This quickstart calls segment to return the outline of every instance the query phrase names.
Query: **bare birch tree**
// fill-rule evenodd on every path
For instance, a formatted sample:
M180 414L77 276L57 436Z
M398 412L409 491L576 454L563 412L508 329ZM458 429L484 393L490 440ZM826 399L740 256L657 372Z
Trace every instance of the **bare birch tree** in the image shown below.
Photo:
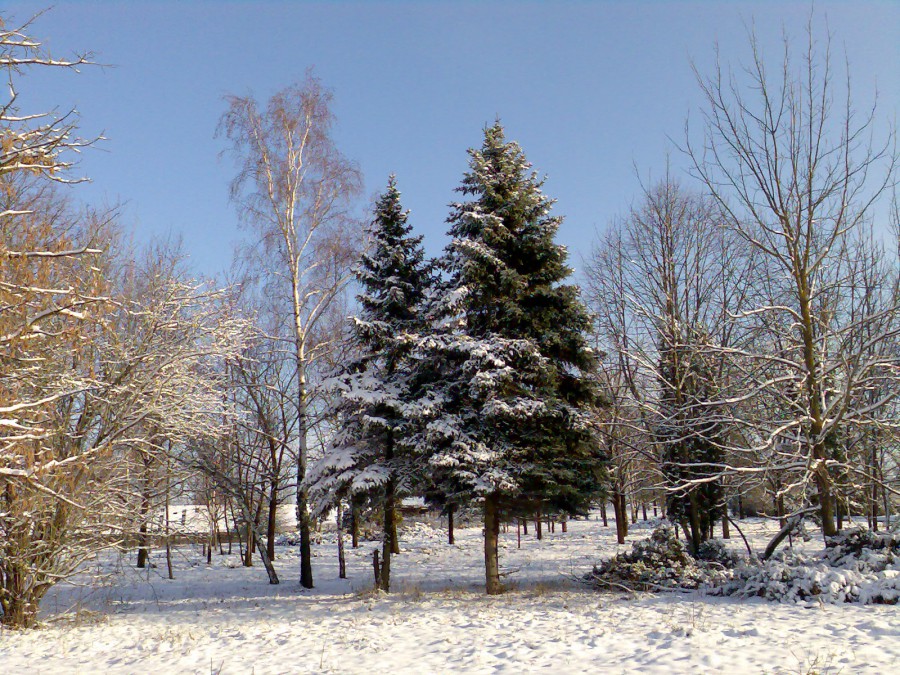
M312 415L309 378L314 363L331 344L319 339L318 327L350 277L350 270L363 235L349 209L362 188L359 170L338 151L332 137L333 116L330 109L332 95L311 72L304 81L274 94L263 110L252 96L228 96L228 108L220 121L220 133L228 139L239 170L230 191L245 223L254 229L259 238L256 250L264 285L270 294L284 299L291 321L286 330L272 338L290 344L294 355L297 416L296 444L297 476L296 486L297 516L300 530L301 585L309 589L313 585L310 542L310 519L307 490L304 481L309 451L309 428Z

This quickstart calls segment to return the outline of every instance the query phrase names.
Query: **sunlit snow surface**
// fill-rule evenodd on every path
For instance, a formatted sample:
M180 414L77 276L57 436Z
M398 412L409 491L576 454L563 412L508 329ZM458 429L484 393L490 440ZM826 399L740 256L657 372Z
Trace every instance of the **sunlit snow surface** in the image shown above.
M86 584L98 573L104 576L102 588L59 586L44 601L45 628L23 633L0 631L0 673L256 673L373 673L383 669L396 673L596 672L611 673L880 673L895 672L900 662L900 607L791 605L688 594L649 595L597 592L576 581L597 559L616 552L614 529L594 520L569 522L569 533L546 533L542 542L535 541L532 527L518 550L515 529L502 535L501 562L509 592L502 596L484 597L480 529L457 529L457 545L448 546L445 532L421 524L404 529L401 554L393 559L394 594L372 594L372 541L353 551L347 542L349 580L338 580L334 534L315 547L315 591L301 591L295 550L280 547L276 563L283 584L268 586L262 566L241 569L237 555L217 557L209 568L197 549L181 548L176 555L176 581L165 580L165 558L154 554L155 570L137 572L128 560L108 556L90 566L78 579ZM774 527L759 520L742 523L758 550ZM649 530L639 522L628 539L645 536ZM811 549L822 545L815 540L802 545ZM736 534L729 544L743 547Z

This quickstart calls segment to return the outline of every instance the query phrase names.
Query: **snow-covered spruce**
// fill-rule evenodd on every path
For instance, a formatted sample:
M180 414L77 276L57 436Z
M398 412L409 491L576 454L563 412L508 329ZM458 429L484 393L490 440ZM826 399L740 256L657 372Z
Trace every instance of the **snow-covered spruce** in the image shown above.
M541 193L542 184L517 143L507 141L499 122L485 129L483 147L470 150L469 168L458 190L466 199L454 205L449 221L452 240L442 261L447 280L431 308L432 330L420 339L415 352L423 394L418 408L422 415L416 446L427 464L434 487L451 504L482 503L484 509L486 589L490 595L501 592L497 547L500 516L542 510L566 513L585 512L601 488L602 460L595 432L596 359L585 338L591 323L576 286L565 283L570 275L565 248L553 242L562 218L551 215L553 200Z
M421 474L405 442L418 418L412 414L416 395L408 356L412 343L409 334L421 332L424 324L420 307L432 284L431 266L425 262L420 236L412 237L407 212L402 209L395 178L391 176L386 190L377 201L373 220L369 228L369 247L357 266L356 277L362 289L358 298L361 308L360 314L351 318L351 329L345 345L351 358L325 386L331 395L331 412L338 428L328 453L310 468L308 481L315 513L322 514L343 499L351 499L355 504L366 500L382 509L385 524L379 587L387 591L390 585L390 554L398 552L394 506Z

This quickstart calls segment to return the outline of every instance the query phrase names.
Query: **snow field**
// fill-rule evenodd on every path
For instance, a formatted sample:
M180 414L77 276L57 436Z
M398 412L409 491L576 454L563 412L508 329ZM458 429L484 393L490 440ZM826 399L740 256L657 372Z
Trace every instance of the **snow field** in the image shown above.
M261 566L241 568L237 555L216 557L208 568L196 548L177 551L175 581L164 579L164 557L154 554L155 569L136 571L126 561L110 555L86 568L74 585L59 586L44 603L46 627L25 633L0 631L0 673L136 673L364 673L385 669L398 673L515 673L530 672L679 673L692 671L734 673L889 673L900 665L900 612L896 606L823 605L783 605L755 599L714 598L695 593L654 595L597 592L576 581L597 559L616 553L614 530L594 521L569 521L569 533L545 533L543 542L535 541L532 527L517 550L515 529L501 536L501 562L509 592L501 596L484 596L480 528L457 529L457 544L448 546L445 532L417 524L401 534L402 553L393 559L394 592L389 595L372 592L371 552L378 544L364 541L355 551L347 545L349 580L338 580L334 535L315 547L316 590L301 590L295 550L281 546L276 562L283 584L270 587ZM746 521L742 527L757 548L774 528L764 521ZM639 522L629 540L646 535L650 528ZM800 545L811 550L822 544L814 540ZM729 544L744 546L737 536Z

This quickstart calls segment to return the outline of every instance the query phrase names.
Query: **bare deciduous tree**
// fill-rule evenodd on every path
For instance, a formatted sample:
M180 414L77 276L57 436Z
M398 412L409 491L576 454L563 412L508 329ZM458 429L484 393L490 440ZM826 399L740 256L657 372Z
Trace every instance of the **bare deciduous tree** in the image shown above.
M833 68L829 39L819 48L810 22L806 47L798 63L785 36L783 59L771 72L754 35L749 38L753 57L739 75L718 65L710 78L697 74L705 99L703 143L698 145L688 135L687 149L696 173L726 215L731 229L754 247L768 268L774 291L744 317L780 326L780 336L768 342L768 348L741 355L755 366L753 397L765 393L782 402L783 417L756 420L762 446L786 452L805 466L804 481L816 486L810 495L821 518L823 534L836 534L834 503L836 477L842 463L841 436L849 424L880 428L890 424L888 404L897 396L897 387L869 402L862 393L886 378L897 378L897 351L878 347L897 343L897 322L884 322L884 311L896 312L896 305L871 312L848 296L846 259L878 200L894 185L897 156L893 137L880 146L873 145L875 106L860 116L853 104L849 75L842 84ZM852 350L849 334L869 335Z
M239 170L231 186L231 196L240 208L243 220L260 236L255 253L264 285L271 296L281 298L292 321L274 339L291 344L294 356L297 416L297 516L300 529L301 585L313 587L310 541L310 519L307 490L304 481L309 450L309 428L312 415L309 378L314 363L330 345L318 330L333 302L343 291L362 238L362 230L350 213L350 205L362 188L359 170L337 150L332 137L331 93L310 72L303 83L286 88L271 97L263 110L252 96L229 96L227 110L220 121L220 133L229 140Z

